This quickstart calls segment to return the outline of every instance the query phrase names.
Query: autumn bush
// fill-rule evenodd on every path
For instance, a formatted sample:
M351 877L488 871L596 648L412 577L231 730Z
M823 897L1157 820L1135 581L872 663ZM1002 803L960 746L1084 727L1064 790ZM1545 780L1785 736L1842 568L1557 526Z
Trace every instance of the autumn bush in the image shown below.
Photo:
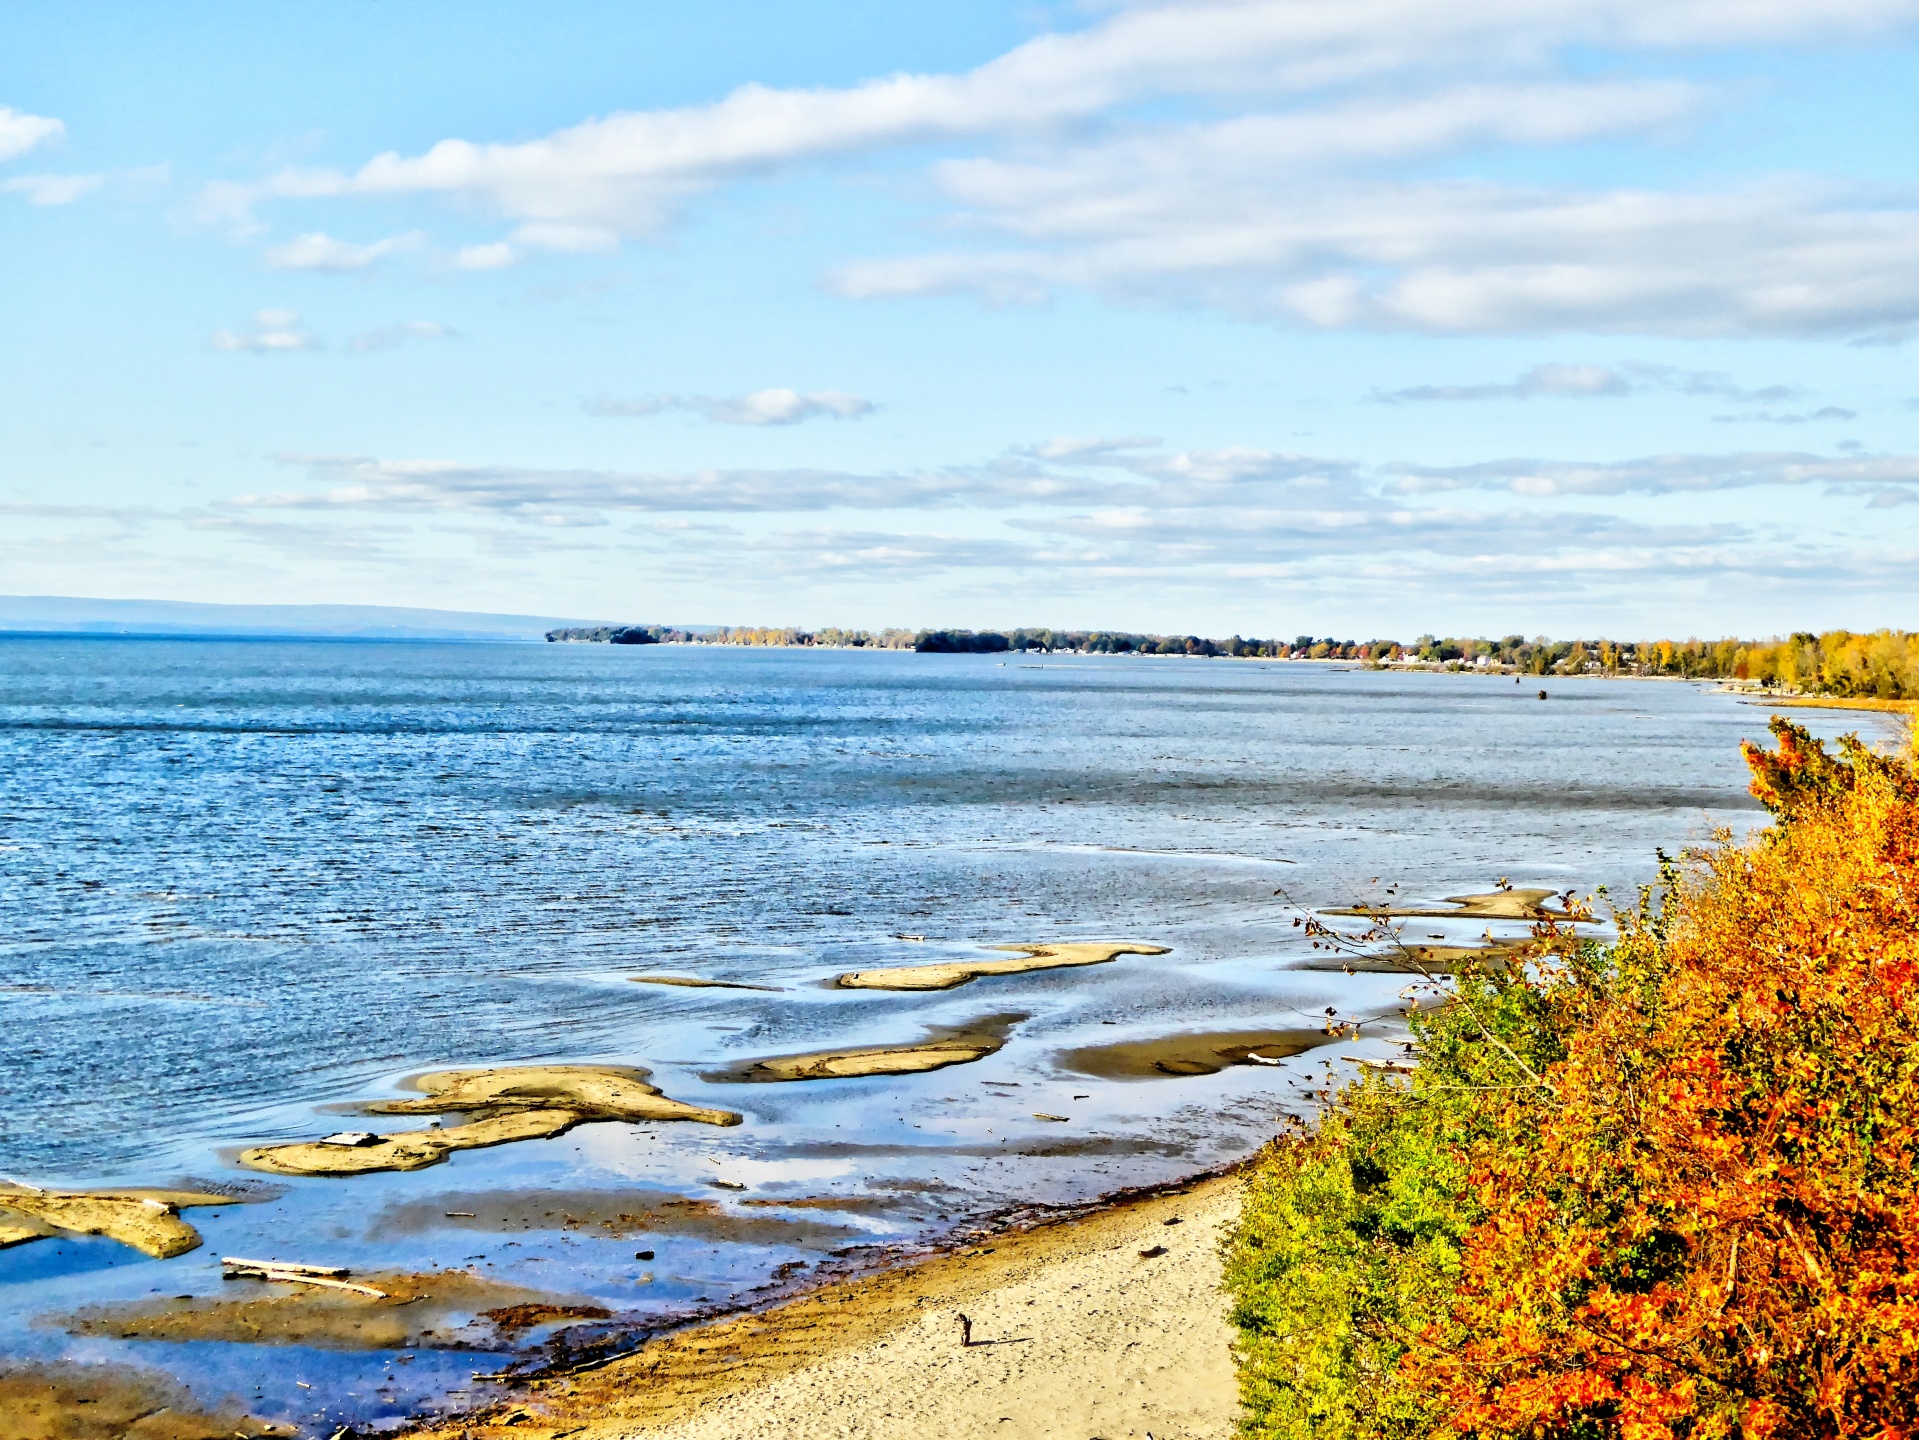
M1313 1134L1276 1144L1256 1174L1226 1261L1240 1344L1245 1434L1264 1437L1564 1437L1568 1440L1919 1436L1919 781L1910 756L1882 757L1849 738L1831 755L1801 728L1774 720L1775 750L1747 749L1754 790L1776 820L1744 844L1728 839L1663 877L1604 948L1546 933L1536 961L1515 971L1461 977L1449 1001L1412 1022L1423 1053L1411 1079L1370 1078L1342 1092Z

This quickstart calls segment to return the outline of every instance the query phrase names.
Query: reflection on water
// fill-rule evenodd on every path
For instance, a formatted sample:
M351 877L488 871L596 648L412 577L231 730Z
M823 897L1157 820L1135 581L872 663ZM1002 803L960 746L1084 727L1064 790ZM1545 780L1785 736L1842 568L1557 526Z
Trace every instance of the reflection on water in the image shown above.
M1650 880L1654 853L1754 819L1735 745L1763 733L1764 712L1687 685L1559 681L1550 706L1481 677L1380 674L1303 665L1085 658L1027 671L982 657L611 647L0 639L0 985L10 1102L0 1120L0 1174L45 1185L205 1184L246 1148L325 1133L325 1108L379 1101L420 1070L546 1061L644 1066L668 1096L745 1113L741 1128L589 1122L554 1138L458 1153L428 1171L296 1179L241 1206L192 1212L206 1247L156 1262L105 1241L45 1240L0 1253L0 1356L142 1364L184 1378L213 1413L225 1395L311 1434L485 1389L470 1379L547 1332L408 1335L406 1351L281 1346L267 1365L242 1341L71 1334L34 1317L221 1293L219 1254L258 1255L384 1274L470 1273L475 1283L608 1310L615 1324L662 1324L1014 1205L1076 1199L1229 1161L1264 1141L1308 1074L1389 1048L1403 974L1317 971L1285 900L1317 908L1373 899L1385 883L1409 909L1510 882L1558 892ZM756 1059L897 1046L917 1035L958 1035L989 1010L1027 1016L979 1059L941 1069L745 1087L712 1080ZM977 961L983 946L1080 940L1169 946L1167 955L977 979L952 993L834 989L845 972ZM1173 1035L1258 1044L1282 1065L1196 1063L1175 1084L1146 1084L1071 1056L1147 1053ZM1324 1026L1329 1008L1362 1036L1285 1059L1272 1038ZM1481 943L1487 920L1419 920L1446 947ZM732 982L632 984L637 975Z

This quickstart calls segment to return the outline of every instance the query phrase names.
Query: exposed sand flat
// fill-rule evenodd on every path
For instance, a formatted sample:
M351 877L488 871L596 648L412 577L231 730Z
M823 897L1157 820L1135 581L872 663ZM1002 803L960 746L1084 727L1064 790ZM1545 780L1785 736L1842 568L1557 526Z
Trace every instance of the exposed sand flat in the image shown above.
M996 950L1019 952L1016 957L1002 960L981 960L906 967L894 967L846 973L837 977L836 984L841 987L905 991L928 991L954 988L981 977L1107 963L1124 954L1155 955L1168 953L1166 947L1128 943L1074 943L1033 945L1015 944L987 947Z
M1547 919L1564 920L1574 918L1565 911L1550 909L1543 904L1560 892L1542 888L1516 888L1483 893L1446 897L1448 909L1384 907L1331 909L1321 912L1329 915L1398 918L1475 919L1530 921Z
M629 977L632 982L692 988L719 988L779 993L783 992L784 987L719 980L688 976L648 974Z
M644 1436L648 1440L1056 1440L1154 1435L1164 1440L1228 1440L1234 1427L1236 1392L1218 1251L1223 1228L1238 1214L1240 1181L1231 1177L1203 1182L1186 1193L1147 1199L994 1239L969 1251L834 1285L766 1312L672 1334L601 1370L553 1382L477 1414L429 1425L419 1432L484 1440L544 1440L566 1431L581 1440ZM975 1346L961 1347L959 1314L970 1316Z
M23 1187L0 1187L0 1245L16 1244L62 1232L85 1235L103 1235L155 1258L169 1258L196 1249L202 1242L199 1233L177 1214L181 1207L229 1205L241 1202L229 1196L151 1189L103 1191L30 1190Z
M1486 969L1505 966L1536 943L1531 938L1495 940L1477 945L1415 944L1406 946L1404 952L1388 951L1362 956L1335 954L1317 956L1293 967L1297 970L1357 973L1383 973L1453 975L1469 969Z
M726 1127L742 1123L738 1113L690 1105L669 1098L643 1080L651 1072L639 1067L552 1065L430 1072L408 1082L427 1093L418 1099L375 1102L362 1108L380 1114L474 1113L481 1117L460 1126L387 1134L366 1145L308 1142L251 1148L239 1155L240 1164L276 1174L340 1177L389 1170L414 1170L440 1163L454 1151L557 1136L577 1124L592 1121L697 1121Z
M0 1249L44 1238L53 1233L52 1226L0 1210Z
M517 1333L535 1311L550 1319L588 1313L607 1314L587 1301L494 1281L463 1269L415 1274L355 1274L354 1281L385 1292L385 1298L282 1282L256 1280L223 1282L220 1294L183 1300L164 1296L130 1303L88 1307L60 1322L70 1334L178 1342L199 1341L315 1346L331 1349L363 1350L466 1345L492 1342L497 1332Z
M1189 1033L1087 1047L1061 1053L1059 1063L1066 1069L1105 1079L1133 1080L1213 1074L1233 1065L1253 1063L1251 1056L1278 1061L1329 1042L1333 1038L1318 1030L1302 1030Z
M956 1038L891 1047L869 1047L840 1051L771 1058L753 1063L739 1078L750 1081L793 1081L864 1076L920 1073L978 1060L996 1051L1003 1042L990 1039L965 1040Z
M1025 1015L1004 1015L985 1018L962 1031L936 1031L925 1040L897 1045L873 1046L764 1058L704 1077L710 1080L758 1083L921 1073L978 1060L997 1051L1004 1044L1007 1033Z
M584 1118L635 1121L695 1121L724 1126L741 1124L739 1114L674 1101L644 1080L651 1073L644 1068L591 1065L539 1065L433 1072L420 1075L407 1082L425 1093L420 1099L376 1102L363 1107L366 1113L399 1115L516 1110L569 1110Z
M528 1110L508 1113L445 1129L393 1133L365 1146L304 1142L253 1148L240 1153L239 1163L249 1168L275 1174L340 1177L388 1170L411 1171L441 1163L454 1151L557 1136L590 1117L571 1110Z
M1796 708L1846 709L1919 714L1919 700L1865 697L1797 696L1788 698L1774 697L1761 700L1743 700L1739 703L1770 709Z
M166 1376L127 1366L68 1362L17 1367L0 1371L0 1440L229 1440L295 1434L292 1427L249 1418L236 1402L224 1413L207 1413L179 1386Z

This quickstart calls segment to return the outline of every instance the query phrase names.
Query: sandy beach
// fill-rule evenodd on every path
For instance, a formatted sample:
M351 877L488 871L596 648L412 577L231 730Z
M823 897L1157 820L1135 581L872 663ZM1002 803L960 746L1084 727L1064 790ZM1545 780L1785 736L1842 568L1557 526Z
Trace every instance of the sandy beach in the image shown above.
M1225 1440L1232 1433L1236 1394L1219 1259L1220 1237L1238 1211L1241 1180L1231 1175L990 1239L970 1248L821 1289L771 1310L676 1333L600 1370L546 1384L487 1410L410 1433L477 1440L644 1437L648 1440L904 1440L908 1437L993 1437L997 1440ZM972 1345L962 1345L962 1314L971 1322Z

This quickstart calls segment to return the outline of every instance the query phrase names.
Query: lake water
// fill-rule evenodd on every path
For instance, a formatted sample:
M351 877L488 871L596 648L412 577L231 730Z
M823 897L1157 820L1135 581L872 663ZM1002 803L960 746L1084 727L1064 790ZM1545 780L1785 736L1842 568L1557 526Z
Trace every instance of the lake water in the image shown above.
M43 1185L248 1183L238 1149L340 1129L342 1111L427 1068L554 1059L645 1065L668 1096L742 1112L743 1126L596 1124L403 1174L259 1184L239 1207L187 1211L208 1244L159 1262L106 1240L45 1240L0 1252L0 1355L154 1366L313 1434L485 1396L471 1376L511 1357L484 1326L372 1349L198 1341L110 1339L71 1319L85 1307L220 1290L218 1255L259 1254L387 1272L466 1268L492 1281L597 1304L628 1328L706 1311L998 1212L1170 1179L1248 1154L1326 1069L1389 1045L1402 977L1314 971L1292 907L1341 905L1393 884L1403 899L1530 885L1631 894L1668 851L1756 821L1737 742L1763 735L1766 711L1685 683L1538 681L1220 660L929 656L897 652L0 638L0 1040L8 1100L0 1115L0 1174ZM1066 1067L1070 1050L1181 1033L1322 1026L1329 1007L1369 1035L1272 1066L1151 1080L1099 1079ZM919 1039L930 1029L1010 1016L1007 1044L989 1059L920 1076L730 1085L719 1072L755 1056ZM977 957L981 945L1062 939L1150 941L1170 952L914 995L831 988L841 971ZM654 971L780 987L775 991L668 988L631 982ZM1486 927L1416 920L1416 932L1465 941ZM1807 712L1829 734L1867 717Z

